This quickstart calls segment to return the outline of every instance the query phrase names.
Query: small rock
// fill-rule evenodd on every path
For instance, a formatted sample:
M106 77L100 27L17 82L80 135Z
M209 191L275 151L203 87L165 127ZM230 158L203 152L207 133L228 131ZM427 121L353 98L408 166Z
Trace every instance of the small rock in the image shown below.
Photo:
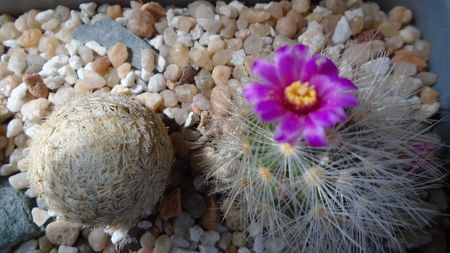
M177 94L178 98L179 101L185 103L190 103L197 92L197 89L195 85L189 84L183 84L185 85L176 86L175 89L175 93Z
M192 242L199 242L202 235L203 235L204 231L200 226L196 225L194 227L190 227L189 230L189 237Z
M58 253L78 253L78 248L68 246L60 245L58 248Z
M384 38L383 34L378 30L376 29L372 29L361 32L355 37L357 38L355 38L358 43L366 42L374 40L383 40Z
M166 69L164 73L164 77L165 79L170 81L175 82L181 77L181 69L178 65L174 64L169 64L166 68Z
M106 85L106 81L105 80L102 76L95 72L91 70L87 70L85 69L81 72L83 73L81 79L82 80L86 83L88 88L91 89L100 88Z
M293 0L292 3L292 9L296 11L296 12L303 13L308 12L308 11L310 7L310 0Z
M7 138L11 138L16 136L22 132L23 128L22 120L18 119L12 119L8 124L6 132L6 136Z
M166 197L162 200L160 208L160 212L159 217L163 220L167 220L173 217L176 217L181 214L182 210L181 205L181 189L179 188L175 188L175 189L168 193Z
M415 76L423 82L424 85L429 86L430 86L437 82L437 75L435 73L427 72L421 72Z
M277 21L276 28L275 28L278 33L285 36L289 38L293 38L296 35L297 31L297 26L294 19L290 17L282 17Z
M419 54L418 53L404 50L398 50L400 51L396 51L392 60L395 63L411 63L416 65L418 70L422 71L428 67L427 61L424 58L424 57Z
M41 226L45 224L45 223L49 218L51 216L49 216L47 211L39 208L37 207L36 207L32 209L31 212L33 220L33 221L37 226Z
M248 248L244 247L240 247L237 252L240 253L251 253L251 252Z
M315 52L319 52L322 48L324 44L325 40L325 36L323 33L323 27L318 22L314 21L308 23L308 26L305 32L304 32L298 37L298 41L308 46Z
M128 58L128 52L127 48L125 44L119 42L109 49L107 53L109 61L110 61L115 68L116 68L126 61ZM142 53L144 51L143 49Z
M177 41L178 42L175 42L170 51L169 56L169 63L177 64L180 67L184 67L188 65L190 57L189 56L189 51L185 45Z
M8 97L10 96L13 89L17 87L20 83L20 79L17 76L13 75L9 75L1 80L0 83L0 95L5 96L3 97Z
M142 37L151 37L155 31L155 30L154 26L155 20L153 16L150 12L144 10L136 9L135 9L130 16L127 26L130 30L134 32L137 36Z
M163 103L165 107L173 107L177 105L178 103L178 98L175 92L174 92L170 90L164 90L160 92L160 93L163 99Z
M246 241L245 234L242 232L236 231L232 233L232 242L235 246L240 247L244 247L246 245Z
M212 72L212 74L211 76L215 83L220 86L224 86L227 84L228 80L231 75L232 70L230 67L226 66L215 66Z
M207 208L204 198L193 190L188 190L184 191L181 199L182 201L183 208L194 218L198 218L202 217L205 213Z
M29 179L28 172L23 172L19 173L9 177L8 180L11 186L18 190L24 189L29 187Z
M108 71L111 64L108 58L109 57L103 56L101 57L96 59L91 65L92 70L99 74L100 75L105 75ZM67 71L68 72L71 70Z
M41 236L38 241L39 245L39 250L43 253L49 253L55 246L50 242L46 236Z
M0 176L8 176L20 171L17 167L17 165L15 164L3 164L0 168Z
M111 241L113 244L117 244L127 236L127 231L120 229L118 229L114 231L111 236Z
M189 243L188 241L179 235L178 235L175 234L170 237L172 246L180 248L188 248L190 244Z
M245 51L248 55L253 54L257 54L262 51L263 42L260 36L252 34L244 40L243 47Z
M180 235L186 238L189 234L189 227L191 227L194 223L194 221L190 215L186 212L182 212L175 220L174 224L173 225L174 233L178 235Z
M95 228L97 229L93 229L89 234L88 239L89 244L95 252L96 251L102 251L106 246L108 242L108 236L104 231L104 229L100 228Z
M35 123L40 122L43 117L44 117L48 107L49 107L50 103L47 99L43 98L37 98L39 99L34 99L27 102L22 106L21 110L22 116L22 120L25 122L31 122Z
M127 62L126 62L122 64L117 68L117 73L119 78L121 79L125 79L127 75L128 75L131 70L131 64Z
M87 3L83 3L79 5L80 10L88 15L89 18L95 14L95 9L97 8L97 4L93 2L89 2Z
M14 253L27 253L34 252L34 250L36 250L38 246L38 241L36 240L30 240L23 243L17 248L14 251Z
M107 8L107 12L106 14L109 18L113 20L117 18L122 16L122 7L119 5L112 5Z
M268 238L270 239L266 239L263 244L265 249L272 253L279 253L283 251L286 246L286 242L284 239L280 238Z
M53 222L52 222L46 226L46 236L49 240L51 242L54 244L61 245L73 245L77 239L80 232L80 228L77 226L68 221L62 220L57 220Z
M220 239L217 244L220 249L224 251L228 248L231 242L232 238L232 234L229 232L224 232L220 235Z
M200 253L218 253L218 248L217 250L214 246L200 245L199 246Z
M333 37L332 39L335 44L343 43L347 41L349 39L352 34L352 32L348 21L346 17L344 16L342 16L338 22L334 32Z
M99 55L102 56L106 55L107 49L99 44L95 41L89 41L85 43L85 46L91 49Z
M196 95L193 98L193 103L199 108L204 111L211 110L212 106L211 107L211 102L201 93Z
M79 46L77 50L80 57L84 64L87 64L93 61L94 59L93 51L88 47L86 46Z
M416 27L412 26L407 26L401 30L400 31L400 36L406 44L407 43L413 43L417 41L420 37L420 32Z
M403 24L407 24L410 22L411 22L413 15L412 11L407 8L403 6L395 6L389 13L389 19L396 22Z
M35 74L26 74L23 76L23 80L27 87L28 92L35 97L42 98L47 98L49 93L48 89L44 83L42 77L37 73L33 73Z
M212 108L215 114L219 115L223 115L227 111L231 104L231 98L232 94L231 89L227 86L217 86L212 89L210 99L212 107Z
M142 247L153 247L155 243L156 239L154 235L151 232L147 231L140 237L140 243Z
M158 109L162 103L162 97L159 93L155 93L145 92L141 94L135 97L144 104L145 104L147 108L154 112L158 110Z
M201 223L203 227L204 228L208 230L216 230L219 224L218 219L217 210L218 212L218 205L216 201L213 196L208 196L207 201L207 210L205 214L202 218Z
M155 244L153 249L153 253L167 253L170 251L171 247L171 245L169 237L166 235L161 235L156 239Z
M423 104L431 104L435 103L438 99L439 97L439 93L435 90L434 89L429 87L425 87L420 93L420 98Z
M217 231L209 230L210 231L205 231L202 235L200 239L200 242L205 245L212 246L214 246L217 241L219 241L220 237L219 233Z

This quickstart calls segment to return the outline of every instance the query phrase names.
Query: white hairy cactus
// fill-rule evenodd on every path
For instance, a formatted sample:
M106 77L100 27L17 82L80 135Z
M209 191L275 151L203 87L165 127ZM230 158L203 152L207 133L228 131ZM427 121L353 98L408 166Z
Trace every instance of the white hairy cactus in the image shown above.
M167 131L159 116L151 112L143 105L127 97L103 94L80 97L56 109L41 127L39 134L32 141L30 158L30 179L32 187L47 200L49 208L70 221L85 225L96 226L126 227L134 224L148 209L153 207L160 198L165 188L173 158L173 151Z
M437 213L432 206L421 198L421 193L434 187L438 187L442 172L434 156L441 146L440 139L428 132L434 123L424 118L420 111L420 103L414 95L417 91L408 88L383 67L374 64L368 68L352 62L357 58L346 58L339 55L334 59L343 74L349 77L358 87L359 105L347 111L349 118L327 132L329 142L326 147L314 148L301 141L298 145L280 144L273 139L274 125L262 122L248 110L236 105L230 110L229 115L216 123L223 131L212 138L211 145L204 150L208 176L213 182L215 191L223 196L224 211L229 208L240 209L245 221L260 225L262 234L268 239L278 238L287 248L282 252L311 252L315 253L330 252L344 253L357 252L389 252L403 251L403 230L416 231L428 227Z

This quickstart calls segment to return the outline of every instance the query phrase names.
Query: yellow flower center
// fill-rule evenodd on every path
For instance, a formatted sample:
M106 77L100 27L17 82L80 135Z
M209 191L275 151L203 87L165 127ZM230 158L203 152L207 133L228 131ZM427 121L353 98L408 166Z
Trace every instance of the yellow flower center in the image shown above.
M317 94L315 88L307 83L309 82L303 83L299 81L296 81L291 84L285 88L284 92L287 99L290 103L296 106L309 106L313 104L317 101Z

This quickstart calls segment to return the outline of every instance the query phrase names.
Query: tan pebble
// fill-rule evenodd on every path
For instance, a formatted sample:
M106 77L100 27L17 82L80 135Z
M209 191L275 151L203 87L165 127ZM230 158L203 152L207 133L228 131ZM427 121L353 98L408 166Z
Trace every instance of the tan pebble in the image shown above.
M230 76L231 76L232 70L230 67L222 65L218 65L220 66L215 66L212 72L212 77L213 79L216 84L221 86L225 86Z
M280 19L279 19L276 25L276 28L275 28L278 33L287 37L292 38L296 35L297 31L297 26L294 19L289 17L284 17Z
M347 9L346 3L342 0L325 0L325 7L330 10L333 14L342 13Z
M178 29L185 32L189 32L191 29L195 24L195 19L191 17L180 16L178 27Z
M325 34L331 34L334 32L337 25L337 24L341 18L341 15L327 15L329 16L325 16L322 20L321 23L323 27L323 30Z
M176 217L181 214L182 210L181 199L181 189L178 187L168 193L163 199L160 205L159 211L160 211L159 217L163 220L167 220L173 217Z
M93 250L97 252L103 250L106 246L108 241L108 235L105 233L103 228L96 228L91 231L87 237L89 244L92 248Z
M50 242L61 245L73 245L77 239L80 232L80 228L72 223L68 221L64 220L57 220L47 225L46 230L46 235Z
M378 30L386 37L390 37L398 35L400 30L401 24L393 21L388 21L384 22L378 26Z
M218 212L218 206L217 202L214 198L214 197L210 195L210 196L207 197L207 210L204 216L202 217L201 222L202 227L207 230L216 230L219 224L218 219L217 210Z
M132 14L130 16L127 27L132 31L138 36L143 37L150 37L154 34L155 30L154 26L155 20L153 16L150 12L146 11L138 10L133 10Z
M153 50L149 49L143 49L141 52L141 67L146 70L146 71L151 72L154 70L155 64L155 56Z
M389 19L396 22L403 24L407 24L410 22L411 22L413 15L412 11L407 8L403 6L395 6L389 13Z
M227 86L217 86L212 89L212 90L210 99L212 107L214 113L219 116L223 116L227 111L229 108L231 104L231 98L232 94L231 89Z
M177 41L172 47L169 54L169 63L173 63L176 64L181 67L187 66L189 63L189 51L185 45Z
M56 38L52 36L45 36L40 39L38 47L38 50L43 53L45 58L48 59L56 55L56 50L59 45L59 40Z
M117 72L120 79L124 79L130 71L131 69L131 64L127 62L122 64L117 68Z
M243 10L241 14L241 17L245 19L249 24L255 23L259 23L269 19L270 18L270 14L268 11L262 10L256 10L252 8L248 8L244 10Z
M170 81L175 82L181 77L181 73L182 73L181 69L178 65L174 64L169 64L166 68L165 72L164 73L164 77L165 79Z
M25 74L23 77L23 82L26 84L28 91L32 96L40 98L47 98L49 94L49 90L48 89L44 83L42 78L38 73L34 73L32 74Z
M360 16L357 16L355 17L349 21L350 26L352 33L352 35L355 35L361 32L363 32L362 31L364 27L364 18Z
M112 94L128 96L130 96L132 95L132 91L129 88L121 86L122 85L117 85L113 87L111 91Z
M238 248L234 245L230 243L230 244L226 250L225 253L236 253L238 252Z
M108 58L109 57L103 56L94 61L91 66L92 70L101 75L105 75L108 71L109 68L111 64Z
M146 92L136 96L136 99L142 103L153 112L156 112L161 105L162 103L162 96L158 93L154 93Z
M289 17L294 19L297 26L297 31L301 30L306 26L307 22L305 18L300 14L294 10L291 10L287 13L286 17Z
M144 11L150 12L155 20L155 21L159 21L160 18L164 16L165 16L165 12L164 7L160 4L156 2L150 2L143 5L142 4L141 10Z
M395 63L411 63L416 65L418 70L421 71L425 70L428 66L428 64L424 57L419 54L418 53L404 50L398 50L400 51L396 51L392 60Z
M383 34L379 31L376 29L369 29L371 30L367 30L360 33L356 36L356 41L359 43L371 41L376 40L383 40L384 38Z
M41 226L45 224L45 223L49 218L51 216L49 216L47 211L36 207L32 209L31 212L33 220L33 221L37 226Z
M38 239L39 246L39 250L43 253L49 253L54 247L54 245L50 242L46 236L43 236Z
M189 54L192 61L200 67L208 70L212 70L213 66L213 61L212 63L211 57L208 51L209 50L204 49L192 48L191 49Z
M34 28L30 29L28 29L24 31L19 39L19 45L25 48L36 47L38 46L42 33L40 29Z
M221 19L222 24L222 28L219 34L225 38L229 39L233 37L237 29L237 26L236 21L237 20L228 18L229 17L222 16Z
M115 19L122 16L122 7L119 5L112 5L107 8L107 16L112 19L114 20Z
M435 103L438 99L439 97L439 93L434 89L429 87L425 87L420 93L420 98L423 104L431 104Z
M125 44L118 42L120 43L117 43L112 47L108 50L107 55L109 60L115 68L116 68L126 61L127 60L129 55L128 52L127 48Z
M308 11L310 7L310 0L292 0L292 9L300 13L304 13Z
M267 9L272 17L278 19L280 19L283 15L283 9L282 4L281 4L278 2L272 2L268 5Z

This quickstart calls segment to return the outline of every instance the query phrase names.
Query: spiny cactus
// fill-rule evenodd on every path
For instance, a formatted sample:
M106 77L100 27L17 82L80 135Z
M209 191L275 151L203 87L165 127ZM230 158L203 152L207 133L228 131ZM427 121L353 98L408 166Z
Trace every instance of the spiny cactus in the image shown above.
M143 105L127 97L103 94L80 97L58 108L51 115L41 127L39 134L32 141L30 159L30 179L32 187L47 200L49 208L70 221L85 225L97 226L127 227L136 223L145 210L152 208L160 198L165 188L173 157L173 151L166 129L159 116L151 112Z
M339 117L334 127L327 126L319 142L307 138L308 132L292 137L294 125L281 126L289 138L277 136L277 126L273 121L269 122L260 114L273 112L273 108L262 108L257 102L255 106L257 115L251 112L251 107L244 101L235 101L229 115L216 122L223 131L212 138L211 145L205 149L204 156L207 162L207 175L214 183L214 190L223 196L224 209L240 209L245 221L259 224L265 237L284 241L287 252L343 252L393 252L402 251L402 231L409 230L416 231L428 227L437 213L419 196L423 191L438 186L442 173L434 155L441 146L439 139L428 132L433 123L425 119L418 110L420 103L410 98L418 91L406 89L376 64L370 69L352 65L352 60L339 57L334 60L342 72L357 85L356 95L359 101L358 105L346 110L347 117ZM307 61L314 58L310 53L304 56L293 53L298 59L292 62L299 72L304 71L297 61ZM286 64L279 64L280 51L276 51L274 66L289 68ZM279 70L271 67L279 72L265 74L279 80L284 78ZM261 99L271 99L274 94L261 92ZM329 76L329 71L321 70L314 73ZM258 63L270 69L269 62ZM255 104L251 94L246 97ZM270 77L264 76L266 86ZM296 93L307 97L309 93ZM297 50L285 47L280 50ZM323 55L317 58L327 60ZM300 83L307 83L300 77ZM338 94L333 99L340 99Z

